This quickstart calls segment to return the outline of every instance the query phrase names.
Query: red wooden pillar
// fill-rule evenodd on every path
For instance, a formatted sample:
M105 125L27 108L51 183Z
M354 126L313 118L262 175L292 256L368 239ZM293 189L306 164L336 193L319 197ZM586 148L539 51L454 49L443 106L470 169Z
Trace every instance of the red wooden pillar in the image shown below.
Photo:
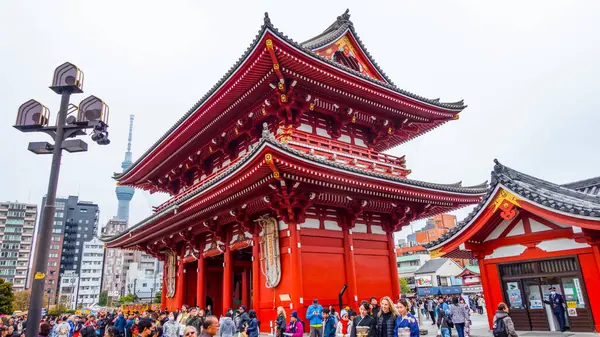
M184 298L184 292L185 276L183 259L185 252L185 246L183 246L180 251L178 262L178 268L176 281L175 302L175 308L181 308L183 304Z
M345 257L345 265L346 277L348 288L348 292L350 299L350 303L349 303L352 308L358 308L358 293L356 275L356 271L355 258L353 248L352 228L351 230L348 224L342 224L343 232L344 247Z
M196 302L198 307L203 309L207 307L205 301L206 297L205 292L206 285L205 278L205 260L203 252L203 245L200 245L199 250L199 256L197 262L197 274L196 297Z
M392 292L393 300L397 302L400 297L400 289L398 273L396 258L396 252L392 230L391 232L387 232L388 255L389 259L390 276L392 281Z
M222 310L224 314L228 309L228 308L232 308L232 297L233 293L232 288L233 284L233 270L232 253L228 244L229 240L227 240L225 244L224 261L223 268L224 266L223 275L223 287Z
M241 300L243 305L249 306L249 288L248 275L248 271L244 266L244 269L241 275L242 280L241 285Z
M288 224L290 232L290 249L291 253L290 260L290 268L292 281L291 298L291 309L295 311L302 311L303 301L302 274L301 245L299 225L294 222Z
M484 259L482 253L473 252L474 257L478 258L478 264L480 268L480 279L484 296L485 303L488 320L488 324L491 330L493 327L493 316L491 313L495 313L495 309L493 309L495 303L493 302L492 293L488 281L486 266L484 264ZM500 280L496 281L500 283Z
M161 310L164 311L167 309L167 283L168 275L167 268L168 260L166 259L164 260L163 261L163 271L161 297Z
M257 311L259 310L260 292L260 273L261 275L260 266L260 245L259 247L260 240L259 231L257 227L253 232L252 255L252 303L251 307Z

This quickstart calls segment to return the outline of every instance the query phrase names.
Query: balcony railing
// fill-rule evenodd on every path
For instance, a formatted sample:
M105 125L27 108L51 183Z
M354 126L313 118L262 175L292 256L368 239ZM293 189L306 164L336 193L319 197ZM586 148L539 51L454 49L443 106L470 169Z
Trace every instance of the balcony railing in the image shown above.
M329 160L354 166L371 171L387 174L404 178L411 172L405 168L405 157L397 157L377 152L364 147L356 146L343 142L295 130L291 135L282 134L278 135L279 140L286 141L288 145L303 152L322 157Z
M286 141L288 145L299 150L325 158L334 161L354 166L371 171L398 177L405 178L411 171L406 169L404 156L398 157L373 151L367 148L353 145L339 141L295 130L292 135L280 134L276 137L281 141ZM195 185L180 192L164 203L154 208L154 212L159 212L165 209L194 192L204 184L196 183ZM239 156L227 165L223 166L214 172L206 176L201 182L206 182L219 174L228 167L240 160L244 156ZM284 138L289 136L289 140Z

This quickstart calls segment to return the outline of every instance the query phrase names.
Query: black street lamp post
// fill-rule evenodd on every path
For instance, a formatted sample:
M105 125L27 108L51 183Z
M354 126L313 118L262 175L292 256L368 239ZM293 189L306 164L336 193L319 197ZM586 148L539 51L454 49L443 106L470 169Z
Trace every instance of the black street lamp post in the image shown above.
M87 151L87 144L82 140L73 138L87 134L83 130L91 129L92 140L101 145L106 145L110 143L108 139L108 106L94 95L82 100L79 107L69 104L71 94L82 93L83 81L83 73L74 65L68 62L56 68L51 89L62 97L55 127L49 125L49 109L33 99L20 106L14 127L22 132L42 132L52 136L54 144L43 142L35 142L29 143L28 149L37 154L52 154L52 159L45 205L43 209L36 249L33 270L33 277L28 315L29 326L26 337L37 337L41 317L49 249L56 208L55 203L62 153L63 149L69 152L82 152Z

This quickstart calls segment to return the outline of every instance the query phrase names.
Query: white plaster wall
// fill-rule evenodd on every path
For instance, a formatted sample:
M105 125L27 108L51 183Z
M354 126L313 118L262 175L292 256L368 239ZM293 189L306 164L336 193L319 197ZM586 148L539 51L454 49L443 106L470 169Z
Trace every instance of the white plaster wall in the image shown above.
M557 239L544 241L536 245L538 248L547 252L551 252L568 250L585 248L589 248L590 246L589 244L576 242L574 239L561 238Z

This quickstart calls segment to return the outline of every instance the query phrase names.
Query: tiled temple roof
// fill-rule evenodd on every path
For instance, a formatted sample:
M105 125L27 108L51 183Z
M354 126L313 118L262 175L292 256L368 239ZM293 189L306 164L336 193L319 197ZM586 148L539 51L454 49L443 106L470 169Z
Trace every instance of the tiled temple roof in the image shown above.
M113 178L118 179L125 176L130 171L136 168L138 164L156 148L188 118L226 82L244 62L256 47L267 30L291 45L305 52L314 58L318 59L353 75L398 93L402 95L430 105L452 110L459 111L463 110L466 106L463 100L457 102L445 103L439 101L439 99L429 99L399 88L395 86L391 82L380 69L370 56L354 30L352 22L349 19L348 11L341 16L342 25L348 25L355 36L360 46L365 52L372 63L380 73L389 83L377 80L327 58L316 54L312 49L307 46L296 42L273 26L267 12L265 15L263 24L250 45L238 59L234 65L221 77L201 99L197 102L142 155L126 170L120 173L114 173ZM328 27L327 34L320 34L324 37L339 31L339 29L335 29L330 32ZM338 16L338 20L330 28L336 25L340 19ZM310 42L308 45L313 46Z
M588 194L594 195L596 196L600 196L600 177L591 178L570 183L561 185L564 187Z
M493 192L497 185L500 184L513 193L536 204L562 212L580 216L594 217L600 219L600 196L596 196L580 192L567 186L555 184L520 172L503 165L494 159L495 164L494 169L491 174L491 184L488 192L483 199L466 218L459 222L458 225L442 236L438 239L423 245L426 248L434 247L450 239L458 232L470 224L482 207L488 203L489 199L493 197Z

